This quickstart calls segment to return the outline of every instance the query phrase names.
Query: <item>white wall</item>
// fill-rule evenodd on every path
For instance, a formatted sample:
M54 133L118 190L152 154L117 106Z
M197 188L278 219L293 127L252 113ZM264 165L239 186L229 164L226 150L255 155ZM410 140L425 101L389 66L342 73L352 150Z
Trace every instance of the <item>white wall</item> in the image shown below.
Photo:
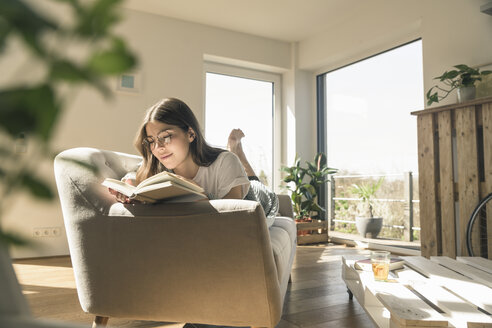
M439 76L446 70L450 69L452 65L465 64L472 66L492 63L492 16L484 14L479 11L480 6L491 1L489 0L456 0L448 1L443 0L439 1L427 1L426 13L422 22L424 81L424 90L426 91L435 84L434 77ZM441 104L447 104L457 102L454 94L445 99Z
M124 22L118 26L117 32L125 37L130 47L135 50L140 60L139 72L142 78L142 88L139 94L114 93L114 98L108 102L90 88L85 87L77 91L69 103L66 111L59 124L55 140L55 147L60 150L82 146L86 146L132 153L136 153L133 146L133 139L146 109L162 97L177 97L185 101L193 109L199 120L203 122L204 97L203 64L205 55L211 58L227 58L277 72L289 70L291 64L290 43L267 39L162 17L126 9ZM60 255L69 254L60 207L57 201L50 204L41 204L24 195L16 199L3 222L4 227L31 238L32 230L38 227L63 227L60 237L33 238L38 243L32 248L13 249L12 254L15 258ZM2 71L16 63L19 54L12 50L10 62L6 60L1 60ZM43 174L51 179L54 184L52 163L45 163L43 167Z
M292 51L291 64L292 69L283 74L283 125L285 128L282 134L283 140L282 155L282 165L293 166L296 155L302 158L303 161L312 159L316 150L316 145L312 143L316 136L316 131L311 128L315 124L316 114L312 109L314 105L312 102L312 95L315 85L312 81L312 72L304 70L298 69L298 43L292 43L291 46Z

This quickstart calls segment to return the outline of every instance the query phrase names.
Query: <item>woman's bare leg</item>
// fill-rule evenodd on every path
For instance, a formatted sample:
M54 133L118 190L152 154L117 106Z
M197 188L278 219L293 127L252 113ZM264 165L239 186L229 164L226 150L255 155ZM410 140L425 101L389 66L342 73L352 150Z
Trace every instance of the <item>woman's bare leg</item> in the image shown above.
M245 135L241 129L233 129L229 135L228 142L227 146L228 150L237 155L241 162L248 176L256 176L255 172L249 163L243 151L242 146L241 140Z

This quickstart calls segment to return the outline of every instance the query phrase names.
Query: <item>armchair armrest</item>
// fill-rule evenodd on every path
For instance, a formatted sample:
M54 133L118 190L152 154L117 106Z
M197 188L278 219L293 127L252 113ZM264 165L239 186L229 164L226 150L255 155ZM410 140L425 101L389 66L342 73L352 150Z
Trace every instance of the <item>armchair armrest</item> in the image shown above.
M282 194L278 194L279 206L279 214L282 216L291 217L289 218L294 218L294 216L291 199L290 199L289 195Z

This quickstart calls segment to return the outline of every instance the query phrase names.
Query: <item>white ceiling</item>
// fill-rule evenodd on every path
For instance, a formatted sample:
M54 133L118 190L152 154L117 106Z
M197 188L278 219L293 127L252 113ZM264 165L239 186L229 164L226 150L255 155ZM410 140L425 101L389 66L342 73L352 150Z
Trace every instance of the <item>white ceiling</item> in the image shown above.
M348 19L354 11L363 10L371 2L366 0L128 0L124 2L124 7L154 14L245 33L290 42L301 41L311 36L328 29Z

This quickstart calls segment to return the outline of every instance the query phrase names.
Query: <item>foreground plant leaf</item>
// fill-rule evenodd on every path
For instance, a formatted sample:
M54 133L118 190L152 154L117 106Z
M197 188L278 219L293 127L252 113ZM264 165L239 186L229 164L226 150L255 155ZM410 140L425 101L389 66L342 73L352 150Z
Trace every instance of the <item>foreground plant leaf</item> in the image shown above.
M15 137L21 133L34 134L44 140L48 140L51 134L51 131L57 119L60 108L55 99L54 91L50 85L44 84L44 85L32 87L22 87L0 91L0 127L6 131L12 136Z
M29 241L25 238L19 235L0 230L0 243L3 243L4 245L25 246L29 244Z
M20 178L21 179L20 184L23 188L27 189L32 195L42 200L51 200L55 197L51 187L48 183L29 173L25 172Z

